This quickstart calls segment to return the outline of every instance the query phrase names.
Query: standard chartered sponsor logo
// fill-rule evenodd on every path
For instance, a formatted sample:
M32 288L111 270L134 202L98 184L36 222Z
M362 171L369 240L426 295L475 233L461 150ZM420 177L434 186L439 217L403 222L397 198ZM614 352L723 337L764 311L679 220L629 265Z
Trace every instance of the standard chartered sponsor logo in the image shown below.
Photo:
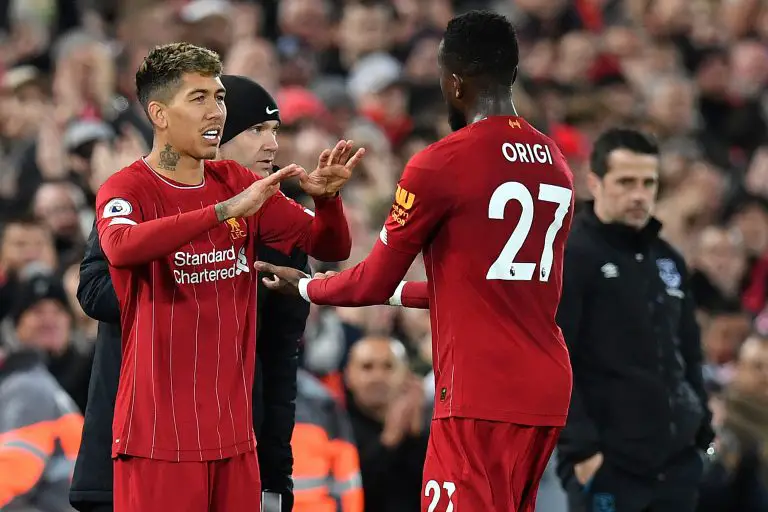
M204 253L192 253L180 251L174 254L174 263L176 267L173 271L175 280L178 284L196 284L212 282L222 280L231 279L241 274L250 272L244 246L236 254L234 247L223 250L214 250ZM202 265L212 265L218 263L230 263L220 268L196 270ZM196 267L191 269L186 267Z

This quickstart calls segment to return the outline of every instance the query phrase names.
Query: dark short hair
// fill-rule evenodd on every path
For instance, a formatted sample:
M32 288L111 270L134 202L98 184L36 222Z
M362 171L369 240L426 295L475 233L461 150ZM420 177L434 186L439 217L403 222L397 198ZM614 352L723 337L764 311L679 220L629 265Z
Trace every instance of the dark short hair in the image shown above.
M474 77L487 79L495 85L510 86L515 79L519 58L519 49L516 31L512 23L504 16L493 12L473 10L450 20L443 36L440 58L441 64L453 73L463 77Z
M659 156L659 148L657 143L652 136L637 130L624 128L611 128L602 133L594 143L590 157L591 171L602 178L608 171L608 165L607 161L611 152L618 149L625 149L638 154Z
M172 43L156 47L147 55L137 71L135 76L137 95L140 102L146 111L150 101L157 100L165 102L169 102L178 89L184 74L189 73L195 73L205 76L220 76L222 72L222 64L219 55L215 52L209 49L187 43Z
M47 229L44 223L29 213L25 213L23 214L11 216L0 219L0 246L3 244L6 233L9 227L14 226L19 226L27 228L38 228L46 231Z

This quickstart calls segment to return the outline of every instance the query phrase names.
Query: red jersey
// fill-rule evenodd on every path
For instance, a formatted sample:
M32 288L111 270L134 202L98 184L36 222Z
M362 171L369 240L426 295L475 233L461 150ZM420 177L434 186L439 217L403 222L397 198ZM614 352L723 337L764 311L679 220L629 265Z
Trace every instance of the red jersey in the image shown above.
M97 193L97 228L121 308L123 360L113 422L113 453L176 461L216 460L255 449L251 396L255 365L256 299L256 274L253 267L257 242L269 244L286 253L297 246L328 259L343 259L349 256L349 234L339 198L317 202L317 215L278 193L267 201L255 216L218 222L213 205L235 195L259 178L233 161L206 162L203 182L195 187L174 182L154 172L142 159L109 178Z
M518 117L495 116L474 123L419 152L408 164L397 187L393 208L369 260L379 260L378 267L399 267L400 279L416 255L422 251L426 268L436 386L435 417L463 417L538 426L564 426L570 400L572 378L568 352L555 318L561 294L564 246L572 221L573 176L555 143ZM328 279L310 281L303 293L319 304L337 304L344 295L341 282L375 274L368 261L364 272L358 267ZM367 303L361 296L366 286L358 284L349 296L357 306ZM391 292L397 284L391 277L386 280ZM376 294L375 300L381 302L387 298ZM388 254L389 263L377 254Z

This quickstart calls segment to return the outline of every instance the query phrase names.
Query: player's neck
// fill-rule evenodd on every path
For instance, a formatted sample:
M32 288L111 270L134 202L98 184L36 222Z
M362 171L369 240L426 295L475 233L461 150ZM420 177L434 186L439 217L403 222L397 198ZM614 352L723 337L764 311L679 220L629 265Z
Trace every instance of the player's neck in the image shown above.
M467 117L474 122L492 116L518 116L517 112L511 99L508 92L493 94L479 94L477 98L473 110L472 108Z
M174 181L184 184L191 185L197 185L202 182L204 169L204 164L202 160L198 160L175 149L171 144L161 141L156 140L150 153L145 159L155 172Z

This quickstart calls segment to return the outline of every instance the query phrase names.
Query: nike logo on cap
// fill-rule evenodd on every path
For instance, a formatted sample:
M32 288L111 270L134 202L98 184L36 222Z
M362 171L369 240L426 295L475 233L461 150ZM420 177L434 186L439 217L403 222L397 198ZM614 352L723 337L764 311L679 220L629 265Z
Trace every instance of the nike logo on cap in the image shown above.
M277 108L271 110L269 107L266 107L266 113L269 115L273 114L279 111L278 110Z

